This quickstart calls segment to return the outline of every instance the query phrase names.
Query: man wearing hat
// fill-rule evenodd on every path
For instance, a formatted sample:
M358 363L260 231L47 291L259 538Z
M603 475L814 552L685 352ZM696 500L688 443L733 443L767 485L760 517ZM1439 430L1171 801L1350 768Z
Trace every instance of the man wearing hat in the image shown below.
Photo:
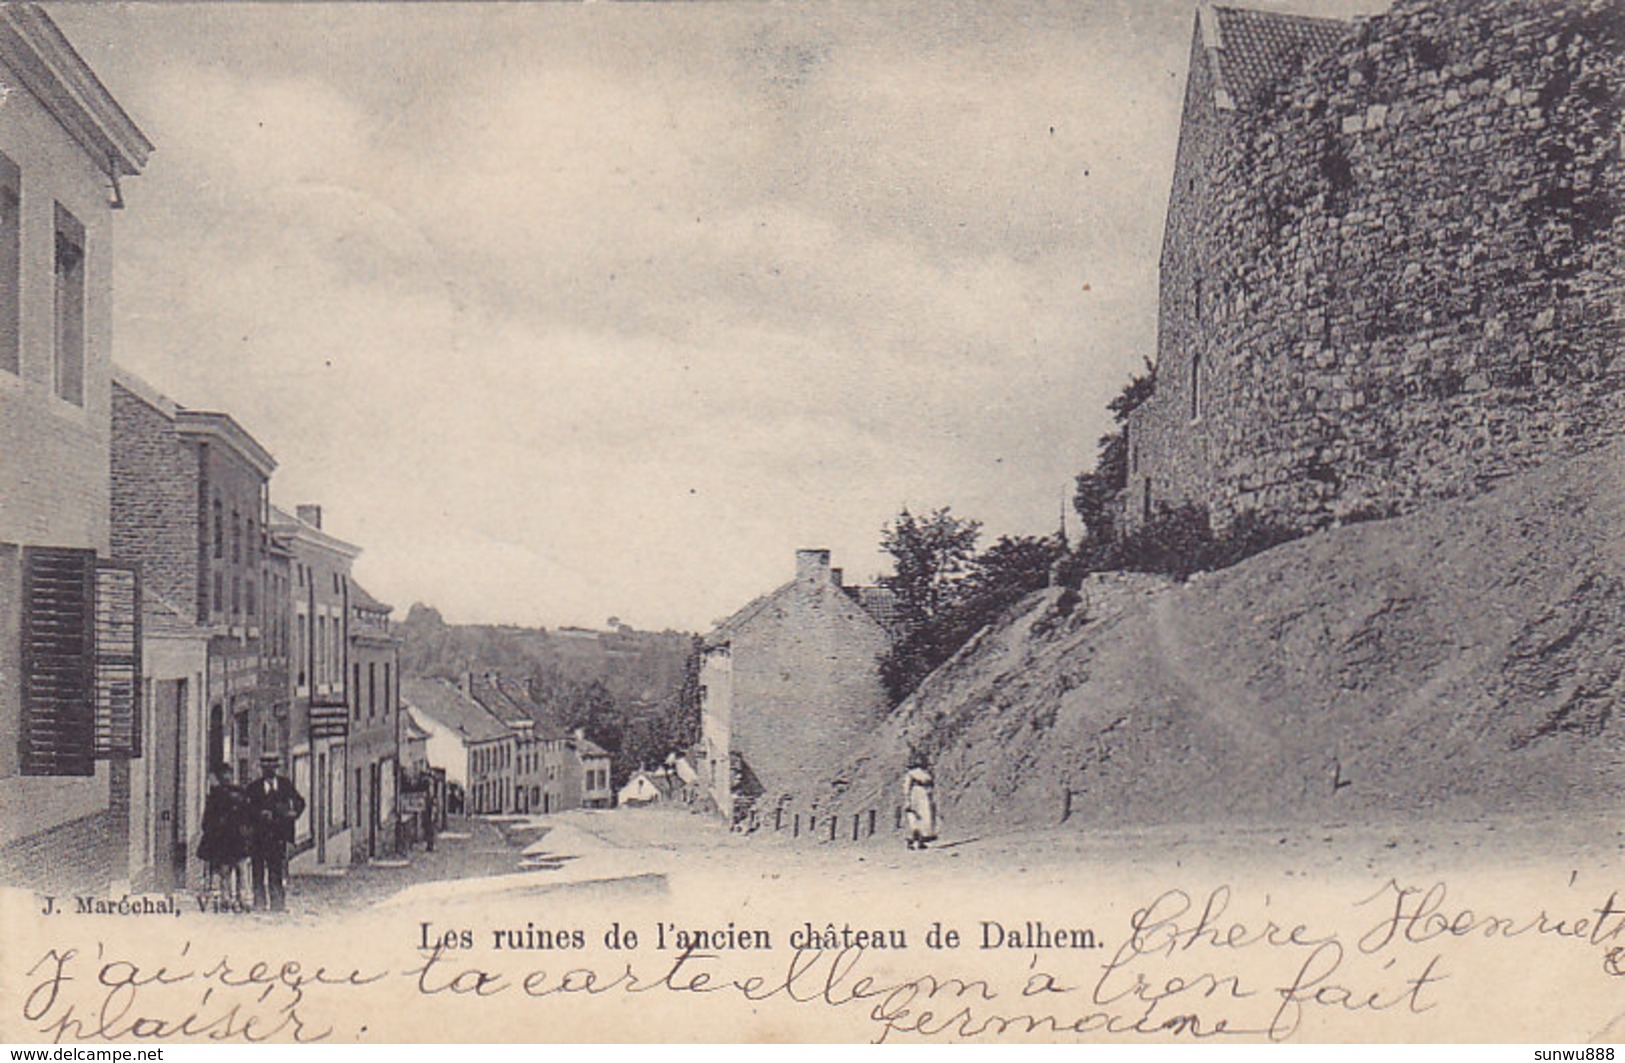
M262 910L266 907L268 887L270 908L274 911L285 911L285 884L287 865L287 847L293 840L295 822L305 809L306 803L291 781L278 773L280 758L273 753L261 757L261 778L246 786L246 800L254 829L251 856L255 909Z

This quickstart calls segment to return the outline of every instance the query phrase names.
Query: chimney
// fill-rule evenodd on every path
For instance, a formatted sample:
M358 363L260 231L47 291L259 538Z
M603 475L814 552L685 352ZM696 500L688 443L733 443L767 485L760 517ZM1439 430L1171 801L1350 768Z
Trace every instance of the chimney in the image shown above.
M322 528L322 507L317 504L297 504L296 509L296 515L299 520L318 530Z
M839 587L843 587L844 569L837 567L830 569L830 577L835 586Z
M465 669L461 674L459 684L459 688L465 697L473 697L473 679L471 670Z
M826 549L801 549L796 551L796 577L798 581L812 581L829 578L830 568L830 551Z

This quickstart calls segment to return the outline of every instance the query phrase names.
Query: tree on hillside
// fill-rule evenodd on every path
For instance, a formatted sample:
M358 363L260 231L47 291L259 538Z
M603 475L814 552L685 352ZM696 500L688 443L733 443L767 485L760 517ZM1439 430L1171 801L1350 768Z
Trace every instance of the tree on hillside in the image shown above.
M947 660L984 627L993 622L1015 602L1048 584L1051 566L1062 553L1059 537L1004 536L982 553L964 559L961 565L962 576L952 584L952 594L939 598L938 610L910 628L880 661L881 676L893 705L907 697L925 677Z
M1118 426L1098 439L1096 460L1093 469L1080 473L1076 479L1074 506L1085 526L1087 547L1092 550L1104 549L1117 538L1115 512L1117 497L1127 485L1129 460L1127 426L1130 415L1155 392L1155 366L1147 360L1142 373L1134 374L1120 392L1106 405Z
M981 526L978 521L954 517L949 507L945 507L918 519L906 508L889 524L882 529L881 548L893 556L893 574L880 577L879 583L896 594L902 614L909 625L924 624L941 614L954 601L955 585L968 572Z

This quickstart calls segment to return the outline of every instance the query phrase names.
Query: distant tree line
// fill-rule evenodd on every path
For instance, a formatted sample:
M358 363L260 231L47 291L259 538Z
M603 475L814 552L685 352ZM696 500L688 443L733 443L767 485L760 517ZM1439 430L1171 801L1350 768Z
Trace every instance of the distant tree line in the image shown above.
M561 636L543 629L514 626L447 624L437 609L417 603L395 630L401 638L402 674L458 681L464 672L498 672L525 685L532 699L546 710L551 723L569 732L579 731L611 754L612 783L618 788L637 768L659 766L669 754L689 749L699 738L698 638L679 632L640 632L612 618L609 631Z

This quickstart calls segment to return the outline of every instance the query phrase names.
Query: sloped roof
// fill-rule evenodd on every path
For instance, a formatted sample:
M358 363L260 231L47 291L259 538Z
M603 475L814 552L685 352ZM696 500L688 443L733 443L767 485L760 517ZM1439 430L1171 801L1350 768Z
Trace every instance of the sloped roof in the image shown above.
M896 593L888 588L877 586L857 586L848 588L848 592L867 613L891 633L898 634L905 625L900 601Z
M485 682L518 713L533 723L533 733L536 738L550 741L570 738L569 734L550 711L533 699L524 683L498 673L493 673L485 677ZM476 693L480 688L476 684Z
M797 581L791 580L772 591L753 600L727 618L719 622L705 638L704 643L707 647L725 644L733 634L770 605L793 589Z
M401 681L400 696L407 705L474 742L487 741L507 737L510 733L509 729L475 700L465 695L455 684L443 679L406 678Z
M469 693L485 710L499 720L511 726L529 725L534 722L531 713L524 707L514 702L500 689L495 676L488 674L475 674L470 676Z
M1213 76L1216 104L1222 109L1251 107L1266 89L1297 72L1308 61L1333 49L1353 28L1352 23L1336 19L1216 6L1201 8L1198 17Z
M831 583L832 587L843 592L889 633L896 634L901 624L901 615L894 592L879 586L851 586ZM733 634L794 588L798 581L793 579L769 593L759 597L716 625L703 639L704 646L711 647L727 644Z
M432 735L417 723L416 719L408 712L406 719L406 740L411 741L428 739Z
M378 600L361 585L352 579L349 584L350 588L350 600L352 607L367 611L383 613L392 612L394 607Z
M583 737L570 739L581 757L610 757L609 753L590 739Z

